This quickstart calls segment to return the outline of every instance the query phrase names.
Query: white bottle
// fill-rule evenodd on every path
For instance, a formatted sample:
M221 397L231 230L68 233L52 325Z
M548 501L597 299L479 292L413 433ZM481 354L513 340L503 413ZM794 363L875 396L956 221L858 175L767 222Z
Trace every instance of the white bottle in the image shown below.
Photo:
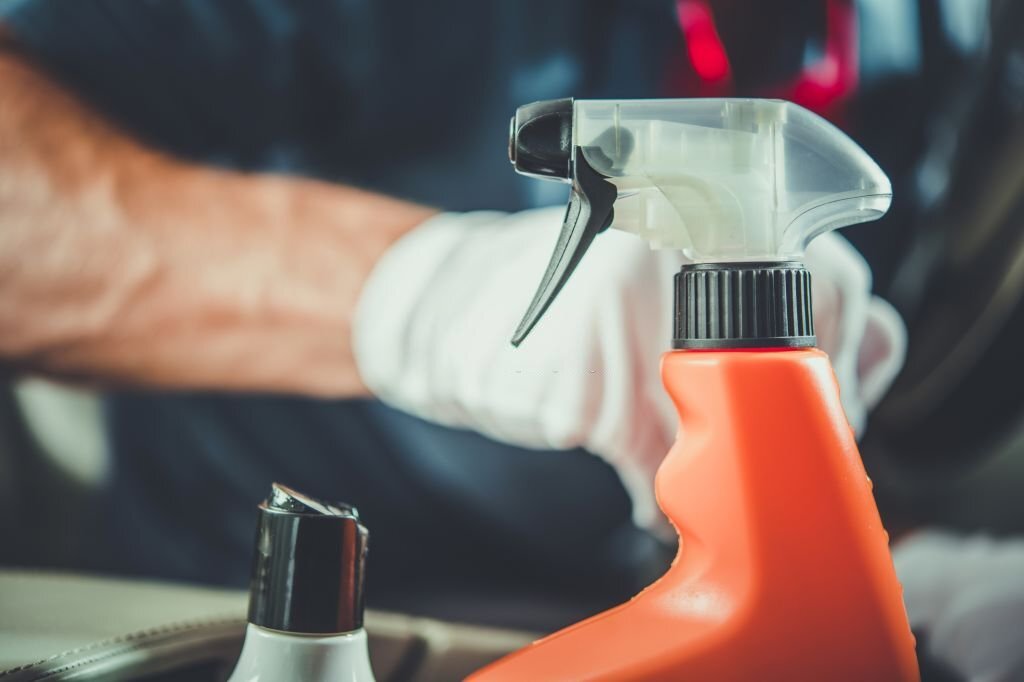
M228 682L374 682L368 651L367 636L363 626L363 580L368 534L353 507L323 503L275 483L267 500L261 503L250 591L248 624L241 656Z

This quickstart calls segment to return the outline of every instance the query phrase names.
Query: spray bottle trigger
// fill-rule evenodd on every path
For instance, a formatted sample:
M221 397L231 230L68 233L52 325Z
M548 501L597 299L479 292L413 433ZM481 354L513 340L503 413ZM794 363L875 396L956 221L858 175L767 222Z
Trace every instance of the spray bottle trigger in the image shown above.
M559 237L556 246L540 284L525 314L512 337L511 344L518 347L531 331L543 315L577 266L596 236L611 225L613 218L613 206L618 193L616 187L590 165L578 146L574 151L572 191Z

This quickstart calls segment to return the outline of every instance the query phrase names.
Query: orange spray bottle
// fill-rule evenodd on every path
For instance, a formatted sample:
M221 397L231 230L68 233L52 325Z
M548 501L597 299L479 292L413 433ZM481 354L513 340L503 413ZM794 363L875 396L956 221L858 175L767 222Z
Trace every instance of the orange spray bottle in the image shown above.
M599 233L609 227L631 231L658 248L679 248L693 261L676 276L674 349L663 356L661 377L680 415L680 435L659 469L655 483L658 504L680 534L680 550L669 572L628 602L547 637L473 674L473 681L690 680L697 682L911 682L919 679L913 642L883 529L827 356L814 347L809 274L800 261L809 240L825 231L882 216L891 202L890 182L876 164L846 135L813 113L787 102L745 99L580 101L566 99L521 106L512 121L510 155L517 172L571 182L573 192L555 253L513 343L524 340Z

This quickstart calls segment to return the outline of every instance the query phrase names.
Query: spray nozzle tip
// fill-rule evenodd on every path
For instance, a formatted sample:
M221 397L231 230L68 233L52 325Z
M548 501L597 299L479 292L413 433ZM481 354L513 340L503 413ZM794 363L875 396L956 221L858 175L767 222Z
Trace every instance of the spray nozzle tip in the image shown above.
M573 127L573 99L567 98L535 102L519 107L510 122L509 141L509 158L517 172L527 175L565 180L571 179Z

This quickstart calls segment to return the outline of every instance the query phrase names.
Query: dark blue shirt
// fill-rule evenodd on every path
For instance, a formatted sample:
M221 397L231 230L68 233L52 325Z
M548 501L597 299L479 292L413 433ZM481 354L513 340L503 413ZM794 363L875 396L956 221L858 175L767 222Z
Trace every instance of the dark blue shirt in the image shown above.
M516 178L505 163L507 123L516 106L532 100L557 97L656 97L664 80L669 51L681 49L672 1L607 2L531 0L502 1L460 0L381 2L350 0L74 0L29 0L16 3L5 12L15 34L60 80L125 127L152 144L187 158L245 169L286 171L349 183L449 209L515 209L559 199L561 195L537 196L544 186Z
M453 210L519 208L565 201L561 186L518 179L506 159L508 120L517 105L554 97L639 97L659 95L671 52L681 50L672 1L458 0L383 2L352 0L28 0L0 6L15 37L53 77L147 144L184 158L238 169L279 171L343 182ZM108 412L116 467L108 498L106 570L239 585L246 583L256 505L275 479L317 496L348 501L359 507L371 531L370 603L453 616L446 593L500 596L550 591L546 607L573 594L595 599L583 613L625 598L649 579L650 539L629 524L630 504L611 469L586 453L535 453L424 423L370 401L326 402L283 397L203 394L120 393L110 396ZM559 624L555 622L526 621L532 628Z

